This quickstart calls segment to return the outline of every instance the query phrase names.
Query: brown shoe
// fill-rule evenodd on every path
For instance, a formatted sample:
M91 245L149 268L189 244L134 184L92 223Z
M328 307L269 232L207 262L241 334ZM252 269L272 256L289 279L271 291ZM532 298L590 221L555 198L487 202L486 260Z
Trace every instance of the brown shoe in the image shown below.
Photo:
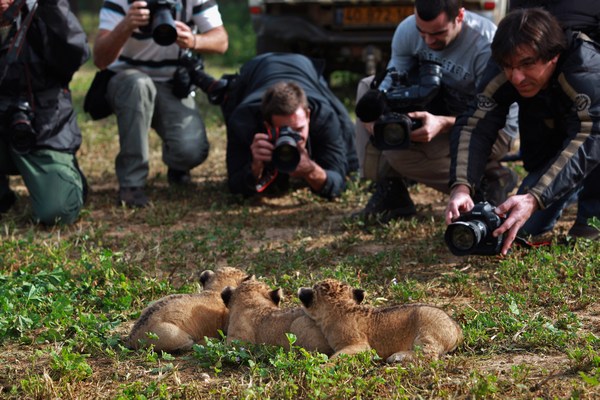
M144 191L142 187L122 187L119 189L118 204L120 206L126 206L132 208L143 208L147 206L149 202L149 200Z

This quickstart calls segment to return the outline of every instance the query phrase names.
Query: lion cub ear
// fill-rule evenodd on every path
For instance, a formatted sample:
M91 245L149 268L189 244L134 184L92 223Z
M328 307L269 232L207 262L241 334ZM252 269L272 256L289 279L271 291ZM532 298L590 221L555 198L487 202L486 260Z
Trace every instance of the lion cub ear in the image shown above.
M221 293L221 297L225 305L228 306L229 301L230 302L232 294L233 294L233 288L229 286L228 286L224 288Z
M306 308L310 307L312 303L314 297L314 293L312 288L300 288L298 291L298 297L299 299L303 304Z
M254 274L250 274L243 278L242 282L251 281L255 280L256 279Z
M199 280L203 287L205 287L207 282L213 277L214 277L215 273L211 270L206 270L202 272L199 278Z
M275 305L279 306L280 303L283 297L283 292L281 288L279 288L269 292L269 296L274 303Z
M352 291L354 300L355 300L357 304L360 304L364 299L365 295L365 291L362 289L353 289Z

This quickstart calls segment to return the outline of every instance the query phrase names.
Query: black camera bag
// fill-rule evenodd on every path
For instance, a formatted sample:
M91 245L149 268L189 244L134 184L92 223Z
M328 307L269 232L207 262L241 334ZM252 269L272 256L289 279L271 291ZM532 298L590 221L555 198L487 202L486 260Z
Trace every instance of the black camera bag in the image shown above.
M110 80L116 73L108 69L104 69L96 72L96 74L85 97L83 107L85 112L89 113L93 120L98 120L107 117L113 113L113 111L106 98L107 87Z

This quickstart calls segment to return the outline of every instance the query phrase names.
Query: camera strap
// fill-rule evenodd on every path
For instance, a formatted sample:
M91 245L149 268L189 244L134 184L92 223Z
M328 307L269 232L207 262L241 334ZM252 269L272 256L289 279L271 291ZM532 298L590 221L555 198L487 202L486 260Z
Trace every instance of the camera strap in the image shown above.
M548 246L552 244L550 241L535 242L535 243L528 241L525 239L521 237L517 236L514 241L514 243L526 248L536 248L544 246Z
M25 42L26 35L38 6L37 0L31 7L28 14L22 22L9 47L2 70L0 74L0 84L5 79L9 66L17 60ZM25 4L26 0L17 0L7 10L4 15L5 19L8 11L11 10L11 15L16 12L21 10L22 6ZM11 8L17 4L17 8ZM14 16L12 16L11 19L14 20Z

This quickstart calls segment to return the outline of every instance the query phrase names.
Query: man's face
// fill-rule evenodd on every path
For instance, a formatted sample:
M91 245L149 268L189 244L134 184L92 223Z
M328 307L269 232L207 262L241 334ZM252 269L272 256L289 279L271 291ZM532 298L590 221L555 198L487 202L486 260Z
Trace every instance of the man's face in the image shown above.
M0 0L0 16L3 15L3 14L14 1L15 0Z
M556 68L557 56L548 61L544 61L540 59L533 49L527 46L520 46L502 67L507 78L517 90L521 96L528 98L534 96L547 86L550 79Z
M303 107L299 107L293 114L285 116L283 115L272 115L272 128L279 128L283 126L287 126L298 132L303 139L298 144L304 147L308 138L310 117L309 113Z
M460 31L464 17L464 10L462 7L454 20L449 21L447 14L444 12L440 13L436 18L430 21L423 21L415 11L415 16L417 29L425 43L430 49L438 51L442 50L455 40Z

